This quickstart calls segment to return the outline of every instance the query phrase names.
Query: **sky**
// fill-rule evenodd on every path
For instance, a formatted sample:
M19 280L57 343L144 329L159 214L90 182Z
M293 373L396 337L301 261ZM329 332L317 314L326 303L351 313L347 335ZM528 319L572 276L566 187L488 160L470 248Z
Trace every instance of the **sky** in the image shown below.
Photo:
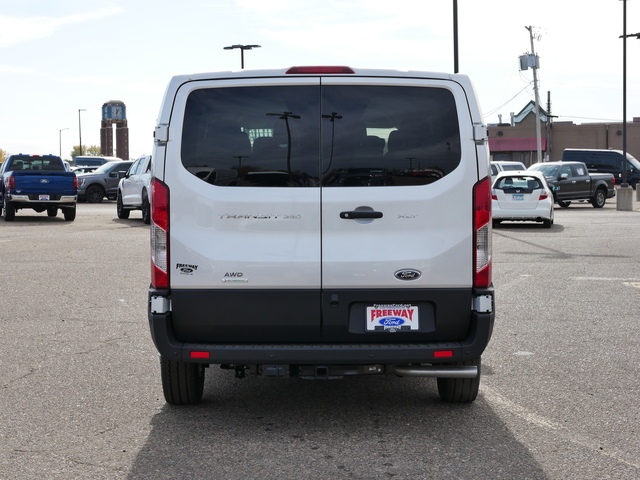
M126 104L131 159L153 152L153 133L165 89L173 75L240 69L240 50L223 50L223 46L256 44L262 47L245 52L245 69L282 68L297 65L346 65L351 67L454 72L453 0L19 0L0 0L0 148L9 153L60 154L68 160L81 135L83 146L100 145L101 106L110 100L120 100ZM535 52L540 58L538 77L541 106L546 109L549 96L555 121L582 123L623 121L623 0L538 0L532 3L510 0L458 0L458 72L468 74L474 84L487 123L509 122L510 114L520 112L534 97L533 70L520 71L519 57L532 51L528 27L533 27ZM627 121L640 116L640 41L634 37L627 39ZM627 34L640 32L640 0L627 0Z

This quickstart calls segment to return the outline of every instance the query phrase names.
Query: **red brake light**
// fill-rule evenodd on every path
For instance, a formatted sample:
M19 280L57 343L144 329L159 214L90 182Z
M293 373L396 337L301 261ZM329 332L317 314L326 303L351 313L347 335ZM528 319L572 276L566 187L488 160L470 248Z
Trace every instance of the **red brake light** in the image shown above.
M210 354L209 352L201 351L191 351L190 353L190 357L193 358L210 358Z
M73 185L73 189L76 190L78 189L79 184L77 176L74 175Z
M447 350L443 351L435 351L434 354L434 358L449 358L454 356L454 352L450 350Z
M489 177L486 177L474 186L474 236L473 249L474 267L473 284L475 288L488 288L491 284L492 278L491 274L492 266L491 239L491 187Z
M15 189L15 179L13 176L9 176L8 179L8 189L13 190L11 189Z
M343 66L299 66L297 67L292 67L288 70L287 70L286 74L355 74L354 70L349 67Z
M169 251L168 247L169 237L169 190L168 186L156 178L153 178L152 183L151 208L151 283L154 288L169 288Z
M540 194L539 200L543 200L549 197L548 196L548 195L544 192Z

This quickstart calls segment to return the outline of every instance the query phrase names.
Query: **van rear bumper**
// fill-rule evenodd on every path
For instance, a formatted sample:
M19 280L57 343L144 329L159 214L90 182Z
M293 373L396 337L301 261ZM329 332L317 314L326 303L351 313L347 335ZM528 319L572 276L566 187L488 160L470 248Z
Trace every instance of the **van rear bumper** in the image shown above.
M480 358L492 335L495 311L483 313L472 311L468 333L464 340L448 342L396 342L390 341L384 342L298 343L201 343L182 342L176 339L173 330L170 311L163 313L155 313L152 304L154 293L150 291L148 316L152 336L155 346L161 355L171 360L194 363L259 365L268 364L317 365L419 364L440 364ZM493 288L482 293L493 296Z

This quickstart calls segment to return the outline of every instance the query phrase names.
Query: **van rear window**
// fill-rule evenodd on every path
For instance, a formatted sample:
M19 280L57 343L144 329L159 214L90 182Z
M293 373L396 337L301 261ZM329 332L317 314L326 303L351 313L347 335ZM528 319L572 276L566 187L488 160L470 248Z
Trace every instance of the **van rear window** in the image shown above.
M354 187L424 185L434 182L452 172L460 163L460 136L455 101L452 93L443 88L337 85L325 86L282 86L214 88L195 90L188 97L185 113L181 146L182 164L189 172L206 182L220 186L279 187Z

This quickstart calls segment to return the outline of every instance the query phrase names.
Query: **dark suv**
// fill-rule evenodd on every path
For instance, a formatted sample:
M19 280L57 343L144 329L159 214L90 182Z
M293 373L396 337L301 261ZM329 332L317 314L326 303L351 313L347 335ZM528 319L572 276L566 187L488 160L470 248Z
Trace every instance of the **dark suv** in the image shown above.
M603 173L609 173L614 175L617 184L622 183L622 168L623 152L619 150L597 149L564 149L562 161L577 161L585 163L590 172ZM637 184L640 180L640 162L634 157L627 152L626 168L627 170L627 182L634 190Z

